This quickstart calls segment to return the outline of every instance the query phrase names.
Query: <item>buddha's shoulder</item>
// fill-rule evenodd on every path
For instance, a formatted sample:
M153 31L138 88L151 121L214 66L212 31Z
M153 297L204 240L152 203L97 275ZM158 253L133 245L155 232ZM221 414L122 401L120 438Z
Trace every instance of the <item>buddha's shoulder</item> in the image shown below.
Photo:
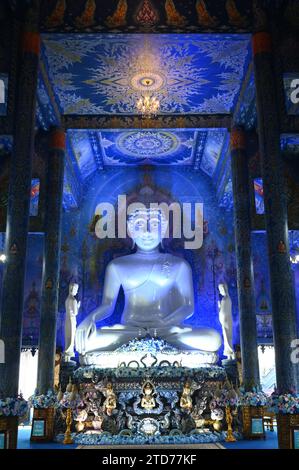
M190 264L184 258L167 253L166 256L165 262L168 262L178 267L180 266L188 268L190 267Z
M114 268L115 268L129 264L132 260L132 254L129 255L121 256L115 258L111 261L108 263L107 268L113 269Z

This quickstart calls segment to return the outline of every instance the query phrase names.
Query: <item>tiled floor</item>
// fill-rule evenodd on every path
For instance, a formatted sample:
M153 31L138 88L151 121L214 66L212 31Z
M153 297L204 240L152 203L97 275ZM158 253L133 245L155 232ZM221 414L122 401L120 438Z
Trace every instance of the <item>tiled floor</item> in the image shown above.
M230 449L278 449L277 436L276 430L275 432L266 431L266 440L244 440L233 443L221 443L225 448ZM28 426L24 427L20 427L18 437L18 449L66 449L75 448L79 447L75 444L71 445L66 445L54 443L30 443L30 434L31 428Z
M223 443L224 447L228 449L278 449L277 433L275 428L275 431L271 432L270 431L266 431L266 439L258 440L244 440L233 443Z

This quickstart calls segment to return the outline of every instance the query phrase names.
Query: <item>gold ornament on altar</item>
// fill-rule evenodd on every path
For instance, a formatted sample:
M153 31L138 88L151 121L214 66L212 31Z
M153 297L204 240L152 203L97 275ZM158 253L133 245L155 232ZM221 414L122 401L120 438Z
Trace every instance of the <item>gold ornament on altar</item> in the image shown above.
M147 410L150 410L156 407L156 402L154 396L155 392L155 388L152 382L148 380L143 384L142 388L143 394L141 401L141 407Z
M66 413L66 430L64 436L63 444L72 444L73 442L71 435L72 414L72 412L71 408L67 408Z
M225 409L226 418L227 426L227 435L225 441L228 442L235 442L236 440L233 434L232 423L233 423L233 419L232 414L230 408L230 406L226 406Z
M71 408L67 408L66 413L66 431L65 431L63 444L72 444L73 440L71 436L71 427L73 419L72 413L72 409ZM71 379L72 378L69 378L69 382L66 388L66 392L71 394L70 395L70 400L73 401L76 399L78 392L76 386L77 385L72 384Z
M113 386L111 382L108 382L106 388L105 392L106 398L103 405L104 410L107 414L110 417L113 411L117 406L117 402L115 392L114 394Z
M182 394L180 400L180 407L185 410L190 411L191 411L193 406L192 402L191 393L191 388L190 383L186 382L184 385Z

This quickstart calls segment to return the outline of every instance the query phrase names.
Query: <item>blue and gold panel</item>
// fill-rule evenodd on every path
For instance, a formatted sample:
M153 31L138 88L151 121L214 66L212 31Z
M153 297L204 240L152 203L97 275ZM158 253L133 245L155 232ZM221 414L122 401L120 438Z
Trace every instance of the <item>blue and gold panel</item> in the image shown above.
M38 88L36 110L36 117L38 125L43 129L47 130L52 125L58 125L58 118L55 113L53 106L50 99L46 84L40 71L39 70L38 79Z
M78 203L75 198L72 189L72 187L69 181L68 175L65 175L64 181L63 194L63 208L66 210L78 209Z
M253 68L251 63L250 69L247 75L244 80L245 85L239 99L240 106L236 110L235 108L234 122L239 125L241 125L247 130L253 129L256 125L257 119L256 98L255 93L255 85Z
M264 202L264 197L263 182L262 178L255 178L253 182L254 186L255 206L256 214L261 215L265 213Z
M208 34L158 34L154 35L96 34L81 35L69 34L44 34L43 39L43 55L55 93L63 114L130 114L137 114L136 101L144 94L153 94L160 100L160 113L174 114L197 113L221 114L230 113L233 109L239 93L242 80L247 69L250 58L250 37L245 34L226 35Z
M97 170L96 162L95 162L93 150L90 140L90 133L88 130L80 131L68 131L68 146L74 156L79 169L81 173L83 179L88 177Z
M30 216L38 216L39 202L40 186L40 182L39 178L33 178L31 181L30 201Z
M206 144L203 153L201 161L200 169L210 176L213 176L220 156L222 152L223 147L227 139L227 129L212 129L207 131L207 135Z

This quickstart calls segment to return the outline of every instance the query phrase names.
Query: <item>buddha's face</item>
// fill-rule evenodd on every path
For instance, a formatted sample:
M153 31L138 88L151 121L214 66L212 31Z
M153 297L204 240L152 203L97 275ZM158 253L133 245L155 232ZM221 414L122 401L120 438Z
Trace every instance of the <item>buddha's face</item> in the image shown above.
M152 388L150 384L146 384L144 388L144 394L147 395L151 395L152 391Z
M76 296L78 292L79 286L77 283L74 283L70 284L70 294L74 296Z
M130 235L136 244L141 250L146 251L150 251L158 247L164 236L167 228L167 225L163 218L163 224L161 220L161 215L158 211L154 212L137 211L130 219L128 223L128 230Z
M221 295L224 296L226 295L226 291L225 286L224 284L219 284L218 288Z

